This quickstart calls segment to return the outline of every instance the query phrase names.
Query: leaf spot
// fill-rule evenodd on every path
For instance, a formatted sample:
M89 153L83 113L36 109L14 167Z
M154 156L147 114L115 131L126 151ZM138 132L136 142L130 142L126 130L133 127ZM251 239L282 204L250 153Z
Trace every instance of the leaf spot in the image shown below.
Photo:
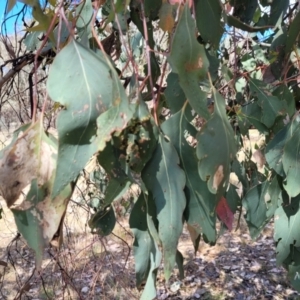
M223 180L224 176L223 167L223 165L219 165L219 166L216 171L213 178L213 187L216 191Z

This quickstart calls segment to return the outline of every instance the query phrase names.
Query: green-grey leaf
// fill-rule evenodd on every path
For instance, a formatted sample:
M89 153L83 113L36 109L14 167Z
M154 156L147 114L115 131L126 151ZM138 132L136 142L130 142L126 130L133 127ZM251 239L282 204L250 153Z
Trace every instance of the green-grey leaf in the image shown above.
M233 7L234 5L234 13L233 15L238 18L243 22L247 23L248 24L252 21L253 17L258 5L258 1L256 0L240 0L238 1L234 0L230 0L230 3Z
M300 123L296 120L300 117L296 117L296 118L276 134L272 140L267 144L265 152L265 157L270 167L274 169L279 176L285 177L285 172L283 166L282 160L284 152L284 148L287 142L292 136L295 130L298 130Z
M160 265L162 256L160 251L156 243L152 242L151 246L150 257L150 269L149 273L144 290L141 296L141 300L151 300L157 297L155 286L156 284L157 273L159 265Z
M282 116L287 113L286 102L280 101L277 97L272 95L269 91L265 83L261 81L254 79L250 79L250 90L253 96L256 96L258 99L258 104L262 109L261 123L265 124L269 129L273 125L277 116Z
M275 25L280 26L283 19L285 13L289 6L289 0L273 0L271 3L271 8L269 24L275 26Z
M107 174L109 179L108 184L105 190L104 195L104 206L111 204L115 200L121 197L128 189L130 184L130 180L123 168L119 160L120 158L120 152L109 142L103 150L98 154L97 158L99 163L105 170Z
M281 190L278 184L277 178L275 176L271 183L266 181L261 184L257 185L250 189L243 200L243 205L246 210L246 220L249 228L250 234L253 239L258 237L262 230L274 215L274 213L277 208Z
M211 43L216 50L219 46L219 42L224 31L223 23L222 25L221 20L222 9L219 0L199 0L195 2L196 20L197 26L202 38L206 42Z
M206 93L202 91L199 85L200 81L205 79L208 70L209 64L204 47L198 43L195 37L195 22L191 15L188 4L186 4L180 16L173 38L172 46L169 61L172 68L172 72L179 74L179 82L188 100L193 108L199 115L205 119L209 119L210 115L207 108L207 97Z
M215 209L217 202L217 196L209 192L206 182L201 179L198 172L198 168L195 162L196 156L195 149L189 145L186 139L186 134L190 134L192 136L196 136L196 130L189 122L186 117L187 102L180 111L162 124L162 130L170 139L177 151L179 156L181 165L186 175L186 187L184 191L187 199L187 205L184 214L187 223L195 229L198 234L204 234L209 242L214 243L216 240L216 231L215 226L216 218Z
M91 1L84 1L76 7L76 13L78 16L78 18L76 22L76 26L78 30L82 30L83 29L87 30L91 21L92 21L93 13L94 13L92 3Z
M150 256L153 239L150 234L148 230L147 221L147 208L145 200L142 193L139 197L132 210L129 221L130 228L134 235L133 251L134 253L135 262L136 284L138 288L145 282L148 276L150 268Z
M286 85L282 84L280 85L271 93L275 96L281 101L285 102L286 111L290 118L291 117L292 117L296 111L295 102L294 96L293 95L289 88Z
M286 141L284 148L282 159L283 168L286 175L286 182L284 183L284 187L290 197L296 197L300 192L299 178L300 170L300 127L299 125L300 119L299 115L295 118L298 123L295 129L292 133L292 135L290 139Z
M165 95L167 104L172 114L178 113L177 112L181 109L184 104L186 100L186 97L183 90L182 89L179 82L179 78L178 74L172 72L168 74L167 81L167 87L165 91Z
M159 224L159 228L158 233L163 246L164 268L166 280L168 280L175 263L178 240L181 234L183 226L183 214L186 204L185 196L183 191L185 184L185 176L183 171L178 165L179 161L178 156L174 147L170 142L166 141L164 137L160 135L156 149L151 159L142 172L142 178L150 194L152 194L155 202L157 217Z
M287 53L291 52L293 49L293 47L299 35L300 21L300 12L298 11L297 15L296 15L291 24L288 32L286 44L285 51Z
M300 223L300 213L299 206L300 196L291 199L291 204L284 204L277 208L274 219L275 220L274 233L274 239L277 244L276 247L276 254L277 264L281 265L288 257L293 246L299 248L300 246L300 235L299 231Z
M58 102L65 107L59 114L57 124L59 139L59 148L57 170L53 193L53 196L57 195L62 188L77 177L79 173L93 154L104 149L106 142L110 140L113 133L124 129L134 113L135 106L130 106L124 90L115 71L109 61L99 54L97 55L77 42L72 40L56 57L51 67L47 85L48 93L52 100ZM99 80L99 74L101 74L101 80Z
M209 191L214 194L223 193L228 185L230 172L230 163L235 158L236 152L236 144L233 130L227 118L225 107L225 100L213 87L212 89L215 106L212 117L201 129L197 137L198 143L197 147L198 169L201 179L207 182Z
M63 187L76 178L78 174L83 168L92 155L97 151L96 145L92 142L96 136L96 120L99 115L110 107L112 102L112 94L113 84L110 75L110 70L104 59L101 59L92 52L74 40L72 40L56 57L51 67L47 84L48 93L52 100L58 102L64 106L64 109L59 113L57 123L59 138L59 148L57 173L53 193L54 197ZM99 80L99 74L102 74L102 80Z
M184 270L183 266L184 258L182 254L179 250L177 250L176 255L176 261L179 271L179 277L181 280L184 279Z

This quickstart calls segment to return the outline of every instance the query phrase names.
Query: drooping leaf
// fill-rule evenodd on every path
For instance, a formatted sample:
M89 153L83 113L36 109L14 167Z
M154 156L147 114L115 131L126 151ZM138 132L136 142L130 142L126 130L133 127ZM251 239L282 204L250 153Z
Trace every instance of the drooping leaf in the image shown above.
M172 114L174 114L178 112L182 107L186 101L186 97L183 90L182 89L179 82L179 78L178 74L172 72L168 74L167 81L167 86L164 94L165 94L167 104Z
M52 100L60 103L64 108L58 115L57 125L59 137L59 149L57 174L53 194L57 194L65 185L74 180L90 158L97 150L96 144L91 142L96 138L96 120L99 115L110 107L112 102L112 88L113 84L110 75L110 70L105 61L97 56L77 42L73 40L57 55L51 67L47 84L48 93ZM102 75L102 80L97 79L100 72ZM64 75L68 72L68 76Z
M202 38L206 42L211 43L214 48L217 49L219 48L219 43L222 35L224 31L224 27L221 22L221 18L222 10L219 0L196 0L195 2L196 20L197 26Z
M252 20L255 12L258 6L258 1L256 0L238 0L240 1L234 0L230 0L230 4L234 7L234 11L233 15L239 19L243 22L249 24Z
M202 180L207 181L209 192L216 194L223 194L229 181L230 169L230 163L235 158L236 150L236 144L233 130L227 118L225 107L225 100L213 87L212 90L214 101L214 112L211 119L202 127L197 137L198 143L197 148L198 168L199 173Z
M129 221L130 228L134 235L134 240L133 247L135 262L136 284L138 289L144 281L145 283L148 276L150 266L150 256L153 240L148 230L147 221L147 208L143 193L139 197L132 210ZM155 291L155 285L154 288Z
M200 235L197 230L192 226L188 224L187 225L187 230L189 231L190 237L192 241L194 248L194 250L195 254L196 254L199 248L200 241L201 237L201 233Z
M284 152L284 148L287 142L292 136L295 130L298 130L299 126L299 121L297 121L299 117L295 117L293 121L291 122L275 135L273 139L270 141L266 147L265 153L265 157L267 162L272 169L274 169L277 174L283 177L285 177L285 172L283 167L283 163L282 161Z
M56 165L57 149L57 144L44 133L42 120L39 120L24 131L19 130L19 137L12 142L9 146L2 150L0 162L1 167L0 178L0 191L7 203L8 207L12 209L19 232L23 235L29 246L36 252L36 268L40 269L42 261L44 248L52 241L55 234L59 237L56 245L60 246L62 240L61 227L62 222L72 189L68 184L52 201L51 196Z
M95 213L88 222L89 227L91 228L93 233L97 233L101 236L106 236L110 234L113 230L115 226L116 220L116 219L113 207L111 205Z
M293 247L300 248L300 236L299 232L300 220L300 214L299 205L300 197L299 196L291 199L290 203L283 203L276 209L274 220L275 220L274 233L274 239L276 243L276 256L277 264L280 265L286 260L291 253Z
M115 200L120 198L128 189L130 185L130 179L124 170L120 162L120 151L116 148L115 148L111 142L108 142L103 150L98 154L97 159L99 163L105 170L107 174L108 178L108 184L105 190L104 195L104 201L103 205L106 206L110 204Z
M276 34L275 35L273 40L271 44L270 50L273 55L275 58L271 65L271 67L272 75L277 79L278 79L283 75L282 72L283 72L287 57L285 50L287 41L287 32L284 28L280 28Z
M243 193L246 194L249 188L249 183L246 172L245 166L245 162L240 162L236 159L235 159L232 164L232 173L233 171L236 175L240 183L242 184L243 188Z
M281 200L281 187L279 184L278 178L276 175L272 180L268 189L268 194L266 194L265 198L265 202L267 209L266 215L267 217L267 223L274 215L276 210L279 205L279 201Z
M150 258L150 269L148 277L143 292L141 296L141 300L150 300L155 299L157 295L155 287L156 283L157 275L158 268L161 262L162 256L162 255L156 243L152 241L151 245Z
M49 30L52 20L54 17L54 12L51 10L50 10L46 13L44 13L44 12L39 1L40 0L27 0L28 3L24 3L30 5L32 8L32 16L33 16L35 20L39 22L40 29L38 30L42 30L45 33ZM54 35L52 31L51 33L50 31L49 38L54 45L55 42Z
M171 143L167 141L161 134L158 140L158 144L152 158L145 167L142 173L142 178L150 194L152 194L155 202L156 208L157 219L159 223L158 234L163 246L164 268L166 280L168 280L176 261L176 253L178 241L182 231L183 225L183 212L186 205L186 201L183 190L185 185L185 175L181 168L178 166L179 162L178 156L175 149Z
M171 52L168 59L172 68L172 72L177 73L179 77L179 82L188 100L192 107L199 115L205 119L209 119L210 115L207 108L207 97L206 93L202 91L199 85L199 81L206 79L206 75L208 70L209 64L204 47L198 43L195 37L195 22L192 17L188 6L187 3L181 13L172 42Z
M240 130L243 135L247 135L248 131L252 124L261 134L268 134L268 130L266 126L261 122L262 114L262 110L257 101L252 101L254 102L250 102L246 103L238 113L238 122L240 129Z
M91 21L92 21L93 13L93 9L91 1L85 1L81 3L76 7L76 13L78 16L76 23L76 26L78 30L87 30Z
M300 122L300 118L298 114L293 123L297 123L296 124L295 128L292 128L292 134L291 138L286 141L283 152L282 161L283 169L286 175L286 180L284 184L284 189L286 190L290 197L296 197L300 192L300 187L298 178L300 169L300 128L299 124Z
M132 9L137 10L143 10L146 17L150 19L151 21L157 19L157 17L163 1L161 0L145 0L143 3L143 7L141 7L141 2L138 0L132 0L131 2L130 0L131 11Z
M222 196L218 203L216 207L216 212L221 221L225 224L229 231L231 231L233 226L234 215L229 206L228 205L226 198L225 198Z
M182 254L179 250L177 250L176 255L176 263L178 267L179 271L179 279L184 279L184 270L183 266L184 258Z
M286 11L288 9L289 5L289 0L272 0L274 1L268 3L271 3L271 10L270 15L269 24L275 26L275 25L280 26Z
M286 107L286 111L289 117L291 118L294 114L296 110L295 104L295 100L289 88L285 85L281 84L272 92L273 96L276 96L282 103L283 101L285 102L284 106Z
M158 227L157 210L155 201L151 192L149 195L148 192L145 186L142 182L141 188L144 195L145 200L147 208L147 219L148 229L152 237L157 245L161 246L162 244L161 239L158 232Z
M252 95L258 97L258 104L262 109L261 123L265 124L269 129L273 125L277 116L284 116L287 112L286 102L280 101L277 97L272 95L269 91L265 83L261 81L255 79L251 79L249 84Z
M298 291L300 290L300 254L299 247L291 246L290 249L290 254L284 262L283 265L288 271L288 279L289 279L292 286Z
M237 212L239 206L241 206L241 198L238 193L237 191L237 187L235 185L231 184L230 185L228 191L227 189L225 196L224 194L227 203L229 207L231 212L234 214ZM246 192L243 188L243 192L245 193Z
M215 226L216 218L215 209L217 202L217 196L209 192L206 182L201 179L198 172L197 164L195 164L196 153L194 148L188 144L186 134L192 135L192 137L196 135L196 129L190 124L186 114L188 114L188 104L186 102L178 113L174 115L162 124L163 131L170 139L176 149L180 159L180 163L186 175L186 187L184 191L187 201L186 210L185 208L184 216L188 226L194 228L198 235L194 237L195 242L199 234L203 234L210 243L215 243L216 239L216 231Z
M291 24L289 28L286 44L285 51L287 53L291 52L296 41L299 36L300 18L300 12L298 11L297 15L296 15Z
M270 220L274 215L274 213L278 206L280 195L280 188L276 177L274 177L272 182L266 181L261 184L259 184L250 189L243 200L243 204L246 210L246 220L249 228L250 234L252 238L257 238L265 226Z
M92 4L92 1L82 1L76 8L76 18L77 16L76 24L77 34L82 45L83 45L88 48L89 48L93 49L89 45L89 39L91 38L92 34L92 27L91 23L93 18L94 12Z
M135 267L136 271L137 288L146 281L145 287L141 297L142 300L154 299L156 296L156 283L158 268L160 265L162 259L162 255L158 247L161 243L157 231L156 209L154 199L148 196L144 185L142 182L141 187L143 192L137 201L132 211L130 218L130 227L134 234L135 238L133 247L136 263Z
M116 73L103 56L97 55L91 51L85 48L79 43L73 40L58 53L51 67L47 84L47 88L50 98L64 106L64 108L59 114L57 124L59 139L58 165L53 193L54 196L59 193L62 188L75 179L90 158L94 153L103 149L113 133L118 130L123 130L133 114L134 108L129 106L128 100ZM101 74L101 80L99 80L99 74Z

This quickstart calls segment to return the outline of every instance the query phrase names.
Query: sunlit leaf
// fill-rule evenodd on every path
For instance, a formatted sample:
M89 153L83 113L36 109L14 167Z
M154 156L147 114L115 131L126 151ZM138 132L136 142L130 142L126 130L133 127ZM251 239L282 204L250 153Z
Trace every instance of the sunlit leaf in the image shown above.
M65 107L59 114L57 124L59 136L59 144L58 165L53 193L54 196L66 185L77 177L79 173L93 154L104 149L106 142L110 140L113 133L118 130L123 130L133 114L134 106L129 107L129 103L123 88L116 73L104 58L83 47L81 44L73 40L57 55L51 68L47 84L47 88L49 95L53 101L58 102ZM102 79L98 80L101 73Z

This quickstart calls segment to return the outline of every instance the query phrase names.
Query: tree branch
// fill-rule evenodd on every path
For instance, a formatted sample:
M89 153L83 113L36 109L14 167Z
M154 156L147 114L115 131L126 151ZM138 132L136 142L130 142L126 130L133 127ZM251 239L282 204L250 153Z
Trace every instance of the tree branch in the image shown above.
M7 72L4 76L0 78L0 90L6 82L12 78L23 68L27 65L33 62L34 58L34 56L33 54L28 57L26 57L17 63L14 67L14 68Z

